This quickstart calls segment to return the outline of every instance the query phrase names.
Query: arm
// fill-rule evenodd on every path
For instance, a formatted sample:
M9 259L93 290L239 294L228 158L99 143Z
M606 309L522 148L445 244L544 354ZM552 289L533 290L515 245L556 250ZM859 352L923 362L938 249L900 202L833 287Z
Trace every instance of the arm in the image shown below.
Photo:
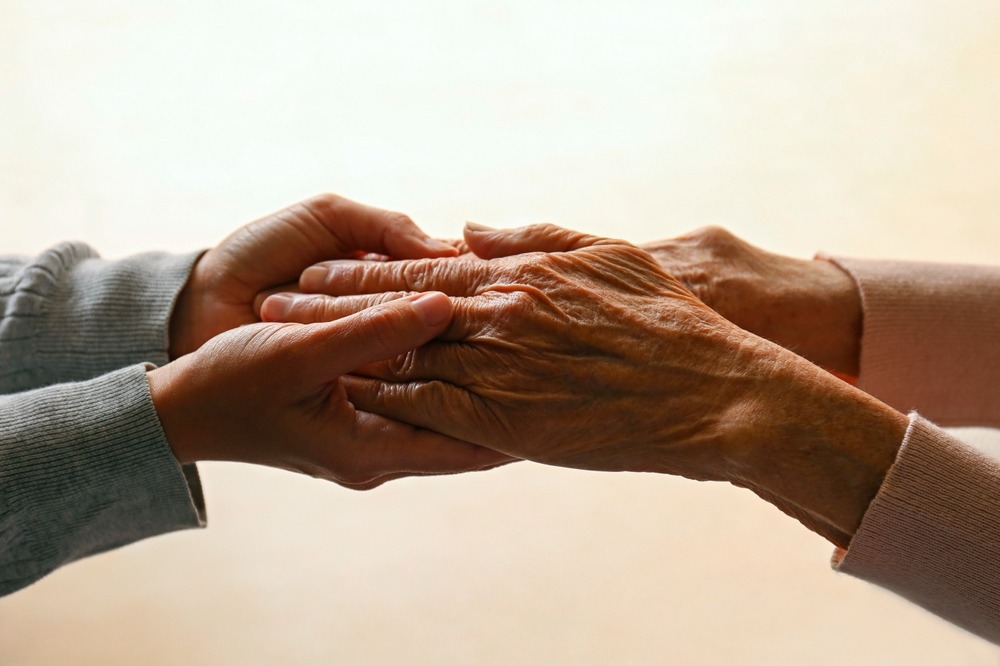
M1000 567L995 556L1000 545L1000 463L914 414L896 459L846 551L838 551L834 558L834 568L888 589L994 643L1000 643Z
M512 461L509 456L356 409L347 399L339 376L357 367L398 354L426 342L446 326L452 313L448 299L431 293L418 299L402 299L333 323L310 326L256 324L215 337L198 350L160 368L134 366L78 384L64 384L0 398L0 595L15 591L65 563L161 533L204 524L203 501L193 464L200 460L225 460L267 465L323 478L362 491L401 477L488 469Z
M858 387L901 411L915 410L943 425L998 425L1000 405L994 377L999 366L1000 270L995 267L832 258L809 262L773 254L750 245L721 229L712 228L646 246L667 270L676 272L702 299L745 328L776 341L841 374L855 376ZM1000 573L993 563L1000 544L1000 465L993 459L913 413L898 455L846 551L838 551L833 563L839 570L883 586L982 636L1000 643L996 619L1000 614Z
M66 384L0 397L0 596L22 588L65 563L153 535L204 524L204 503L195 466L182 469L165 440L152 403L144 366L134 366L83 382Z
M116 261L101 260L87 245L69 243L56 246L33 260L8 257L0 260L0 394L0 446L0 596L20 589L65 563L157 534L206 524L199 474L194 465L180 465L165 440L152 404L142 361L167 363L167 326L175 299L184 285L196 255L179 256L151 253Z
M63 245L34 261L7 259L1 271L6 294L0 324L0 344L11 391L86 376L139 359L174 360L160 367L134 366L79 383L64 383L2 397L0 407L0 595L22 588L62 564L155 534L205 524L196 460L228 460L270 465L326 478L351 488L368 489L399 477L484 469L511 461L510 457L353 409L339 384L339 374L383 355L394 355L428 340L446 324L451 312L447 298L408 299L330 326L308 327L254 326L253 302L259 291L286 283L316 259L375 252L383 255L444 256L456 254L453 247L432 242L407 217L324 194L245 226L201 257L188 277L193 257L144 255L116 262L102 262L84 245Z
M706 228L681 237L645 245L665 270L689 287L701 300L740 327L775 342L825 368L855 380L860 388L900 411L916 410L941 425L1000 426L1000 393L994 389L995 369L1000 366L1000 346L995 343L1000 333L1000 267L830 258L809 261L782 256L757 248L719 228Z
M1000 471L959 444L947 453L955 469L977 472L965 482L959 474L944 481L932 478L919 434L932 430L935 438L955 442L918 418L906 416L790 352L721 318L646 256L626 244L543 227L511 232L470 231L465 239L486 262L421 262L365 270L341 261L311 269L300 280L304 290L338 294L338 299L302 295L283 308L264 303L263 315L305 320L340 316L379 297L344 296L363 291L441 288L457 297L458 316L444 338L462 343L454 349L440 344L364 370L369 378L350 381L350 397L362 407L541 462L592 469L667 472L702 480L723 480L748 488L840 547L851 546L840 569L882 584L991 639L1000 641L1000 627L992 600L1000 597L1000 566L957 567L943 580L939 568L964 557L981 557L1000 542L996 529L985 529L1000 507L1000 499L989 493L1000 483ZM827 360L846 374L850 358L829 344ZM871 566L881 550L894 551L881 568ZM506 255L530 249L559 252L554 255ZM838 269L829 265L833 281L852 282ZM960 520L968 501L977 520ZM902 549L893 537L907 538ZM983 538L978 549L966 546Z
M370 252L399 257L453 256L455 248L429 238L406 216L356 203L328 193L304 201L243 226L210 251L179 256L152 252L114 261L103 260L88 246L78 243L61 244L34 258L0 257L0 393L10 393L67 381L85 380L141 361L159 365L192 351L217 334L258 320L252 305L259 292L286 285L311 263Z
M116 261L101 260L92 249L80 243L67 243L56 246L31 260L7 257L0 260L0 393L12 393L63 382L85 380L138 362L165 363L168 359L167 325L175 300L185 283L197 255L173 256L153 252Z

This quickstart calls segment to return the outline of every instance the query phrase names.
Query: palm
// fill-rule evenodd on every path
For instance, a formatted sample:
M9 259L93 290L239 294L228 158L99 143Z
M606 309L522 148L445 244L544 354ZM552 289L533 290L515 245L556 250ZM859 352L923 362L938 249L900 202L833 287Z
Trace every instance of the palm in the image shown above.
M195 350L214 336L236 327L259 321L254 309L254 301L260 292L291 285L305 268L319 261L354 257L360 252L374 252L401 258L414 258L453 255L453 247L430 240L404 215L365 206L331 195L321 195L272 214L239 229L202 257L179 298L171 324L171 357L176 357Z

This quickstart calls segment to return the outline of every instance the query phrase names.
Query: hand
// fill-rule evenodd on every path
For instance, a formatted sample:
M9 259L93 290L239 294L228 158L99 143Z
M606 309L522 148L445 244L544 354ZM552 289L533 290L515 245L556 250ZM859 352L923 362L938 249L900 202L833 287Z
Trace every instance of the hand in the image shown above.
M259 324L242 327L214 338L195 352L147 373L153 400L169 443L179 461L224 460L263 464L325 478L354 489L368 489L402 476L451 473L484 469L512 461L511 457L356 409L347 399L341 375L370 362L394 357L427 341L446 327L452 311L448 299L440 294L426 294L372 308L333 323L310 325L286 324Z
M309 199L242 227L200 258L179 297L170 322L170 358L177 358L196 349L217 334L258 320L254 310L254 300L259 292L287 286L308 266L322 260L352 257L369 252L401 258L454 256L458 251L451 245L429 238L405 215L362 205L328 193Z
M802 260L774 254L755 247L719 227L708 227L674 239L658 241L642 246L653 255L664 270L682 282L701 300L738 326L781 345L844 377L856 377L858 373L862 312L858 289L851 277L831 262L820 260Z
M547 225L506 232L467 228L466 242L483 261L443 259L371 264L332 262L307 270L299 281L303 291L332 293L336 298L304 295L264 302L262 316L297 321L330 320L399 293L437 288L455 297L456 316L439 341L387 362L369 365L345 383L351 400L360 407L538 462L589 469L659 472L706 480L725 480L748 487L834 542L845 545L879 486L905 431L906 418L780 347L740 329L704 304L645 252L625 242L595 238Z

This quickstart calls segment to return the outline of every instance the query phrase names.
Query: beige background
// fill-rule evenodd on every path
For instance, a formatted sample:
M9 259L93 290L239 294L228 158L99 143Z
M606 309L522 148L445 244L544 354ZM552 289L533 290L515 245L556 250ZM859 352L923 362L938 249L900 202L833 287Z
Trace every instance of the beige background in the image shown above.
M84 238L110 257L152 248L184 250L211 245L243 222L324 189L408 212L436 235L455 235L466 218L501 226L541 220L641 241L716 222L774 250L807 256L815 251L988 262L996 260L1000 203L1000 6L994 0L930 1L512 0L506 2L310 0L206 2L4 0L0 4L0 233L4 251L34 253L61 239ZM75 564L0 602L0 664L79 664L997 664L997 649L880 590L830 571L828 545L749 494L729 487L641 475L603 475L523 465L471 477L405 480L364 495L266 468L204 464L211 528L165 536Z

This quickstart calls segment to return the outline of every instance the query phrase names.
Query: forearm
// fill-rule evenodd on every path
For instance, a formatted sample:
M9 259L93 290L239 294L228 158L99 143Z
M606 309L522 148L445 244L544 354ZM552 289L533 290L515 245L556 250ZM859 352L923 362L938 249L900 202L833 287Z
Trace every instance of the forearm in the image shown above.
M62 382L84 380L139 362L162 364L168 361L167 327L174 301L186 280L196 255L178 256L150 253L115 261L101 260L88 246L74 243L56 246L34 259L6 258L0 262L0 355L5 370L0 377L0 393L11 393Z
M774 357L765 365L768 369L760 389L739 412L743 416L733 421L727 450L734 453L734 482L748 487L839 547L847 546L891 467L907 427L906 417L862 392L787 352L770 349Z
M153 535L204 524L204 508L196 470L192 467L182 470L166 442L152 404L143 366L133 366L86 382L59 385L0 398L0 555L0 594L7 594L27 585L63 564Z
M913 413L909 419L864 393L821 373L810 379L805 363L788 374L787 391L778 391L758 404L746 429L742 476L733 481L749 488L839 547L834 563L838 569L888 589L989 640L1000 643L1000 571L995 554L1000 545L1000 530L996 517L1000 507L1000 464Z

